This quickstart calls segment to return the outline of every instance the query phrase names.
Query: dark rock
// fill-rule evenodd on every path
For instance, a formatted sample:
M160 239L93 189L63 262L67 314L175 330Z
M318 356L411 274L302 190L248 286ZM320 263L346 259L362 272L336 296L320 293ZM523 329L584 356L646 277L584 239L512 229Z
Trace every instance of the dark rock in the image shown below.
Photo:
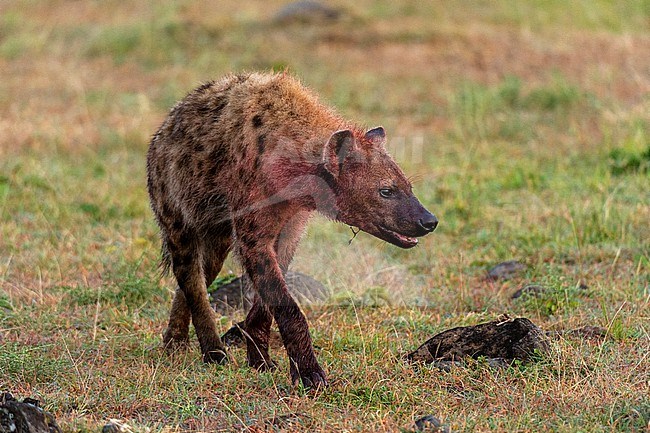
M506 315L497 320L473 326L454 328L435 335L413 352L407 355L407 360L414 362L432 363L441 361L459 361L466 357L477 358L482 357L489 358L500 358L509 362L517 359L524 361L530 360L535 353L544 354L551 348L542 330L526 318L511 319Z
M515 291L512 295L510 299L517 299L522 297L524 298L535 297L539 297L549 290L545 287L538 285L527 285Z
M419 432L436 433L449 433L450 431L449 426L445 425L437 418L432 415L427 415L420 418L415 421L415 431Z
M209 293L210 301L213 308L217 313L226 316L232 315L238 311L247 311L251 308L253 299L253 291L247 276L235 278L235 279L227 283L220 285L215 289L210 288Z
M52 414L39 407L39 401L31 398L27 398L20 402L13 397L10 393L3 393L0 397L0 433L61 433L61 430L57 424Z
M341 12L320 2L312 0L299 0L284 5L275 15L273 19L274 23L285 24L293 22L314 23L330 22L338 20L341 16Z
M285 278L289 291L297 302L302 306L318 303L328 299L331 294L330 290L317 280L308 275L296 272L287 272Z
M512 278L521 274L527 270L527 266L520 262L515 260L511 260L500 263L488 270L487 274L486 279L493 280L507 280Z
M244 275L218 287L209 293L211 303L213 307L218 314L229 316L239 311L247 311L251 308L253 299L253 290L251 286L250 279ZM289 291L297 302L303 307L326 300L329 296L329 291L324 285L308 275L296 272L287 272L285 278Z

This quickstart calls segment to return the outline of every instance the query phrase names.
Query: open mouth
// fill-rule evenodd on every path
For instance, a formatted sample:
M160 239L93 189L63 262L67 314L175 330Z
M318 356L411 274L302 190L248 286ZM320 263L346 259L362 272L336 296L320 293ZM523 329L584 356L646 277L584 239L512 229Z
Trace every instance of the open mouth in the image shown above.
M387 228L383 226L377 226L379 233L374 235L383 240L401 248L407 249L416 246L418 243L418 239L414 237L403 235Z

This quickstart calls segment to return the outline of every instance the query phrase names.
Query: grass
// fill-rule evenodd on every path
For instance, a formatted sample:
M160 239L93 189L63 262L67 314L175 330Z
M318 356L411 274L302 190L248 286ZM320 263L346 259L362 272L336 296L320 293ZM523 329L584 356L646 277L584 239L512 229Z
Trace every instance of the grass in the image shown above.
M0 7L0 242L0 389L41 399L66 431L98 431L111 417L126 420L137 431L239 431L254 425L257 431L292 430L263 423L279 415L298 414L294 431L411 431L416 418L432 413L455 431L646 431L650 420L650 339L648 321L650 294L649 112L650 14L647 1L498 2L360 2L346 6L340 23L276 25L270 20L282 1L264 3L221 2L218 10L204 2L4 2ZM370 126L384 124L389 134L389 148L415 183L416 195L441 218L441 226L415 250L401 251L361 233L349 246L350 230L317 217L310 226L292 267L325 282L334 292L332 302L307 311L319 357L333 382L329 390L314 397L289 387L286 358L279 347L272 352L281 369L263 375L248 370L242 350L232 350L233 362L223 368L201 364L197 346L170 358L159 349L173 288L172 279L157 277L158 240L145 189L145 156L148 140L174 102L201 82L234 70L281 70L287 67L347 116ZM401 357L441 330L488 321L504 313L528 317L546 330L567 330L590 324L606 329L607 338L597 341L564 335L553 340L553 355L539 363L494 370L481 361L446 372L402 363ZM528 264L528 272L510 281L485 282L487 267L512 258ZM548 288L537 298L509 299L513 292L529 283ZM229 258L221 277L241 271ZM218 324L224 332L232 321L224 317Z

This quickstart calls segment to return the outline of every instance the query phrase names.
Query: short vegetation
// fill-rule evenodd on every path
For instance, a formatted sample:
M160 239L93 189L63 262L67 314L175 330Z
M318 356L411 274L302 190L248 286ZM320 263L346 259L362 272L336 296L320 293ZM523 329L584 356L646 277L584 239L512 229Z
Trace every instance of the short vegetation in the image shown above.
M585 432L646 431L650 422L650 75L650 9L644 0L448 2L388 1L335 2L339 18L274 22L273 15L285 2L86 2L36 2L15 0L0 5L0 390L40 399L66 431L99 431L109 418L123 419L136 431L308 431L393 432L414 430L414 420L432 414L455 431ZM200 83L234 70L286 70L296 75L349 118L387 128L390 151L414 181L415 194L441 219L438 229L413 250L403 251L361 233L353 239L349 228L318 218L312 222L292 267L328 285L332 299L307 311L318 356L332 383L326 391L313 395L290 387L282 348L271 349L281 368L261 375L248 369L243 349L231 350L233 362L223 367L202 364L196 343L185 353L169 356L159 347L173 291L172 278L159 276L159 239L146 194L145 157L148 141L172 104ZM481 360L448 371L405 363L402 357L438 331L493 320L505 313L529 318L551 335L552 357L497 370ZM488 268L506 260L519 260L527 268L506 280L485 279ZM242 271L230 258L221 276L223 282ZM540 287L512 300L512 294L528 284ZM603 334L567 332L587 326L599 327ZM224 316L219 323L225 333L234 319Z

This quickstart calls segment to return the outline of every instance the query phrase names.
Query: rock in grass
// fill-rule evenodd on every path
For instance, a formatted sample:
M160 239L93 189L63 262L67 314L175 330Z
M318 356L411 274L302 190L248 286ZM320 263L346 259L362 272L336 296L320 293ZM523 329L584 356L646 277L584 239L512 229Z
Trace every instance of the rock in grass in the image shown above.
M248 276L242 276L234 279L224 284L218 286L213 290L211 289L209 294L211 303L217 313L228 316L238 311L248 311L251 307L253 299L253 291ZM329 290L321 283L308 275L296 272L287 272L285 278L289 291L297 302L303 307L323 301L329 297Z
M527 266L524 264L516 260L511 260L500 263L494 266L488 270L486 278L490 280L507 280L512 278L521 274L527 270Z
M529 361L534 354L543 354L548 352L550 348L548 341L541 329L525 318L510 319L507 315L497 320L473 326L453 328L438 334L427 341L416 350L406 356L407 360L414 362L432 363L440 361L459 361L467 357L475 358L484 357L490 359L500 358L509 362L516 360Z
M20 402L15 399L10 393L3 393L0 397L0 433L61 433L61 430L57 424L52 414L39 407L39 401L31 398L27 398Z
M330 22L338 20L341 14L339 10L330 7L318 1L312 0L297 0L289 3L282 7L274 16L273 21L279 24L285 24L293 22L314 23Z
M432 415L427 415L420 418L415 421L415 432L440 433L449 433L450 431L449 426L445 425L437 418Z

